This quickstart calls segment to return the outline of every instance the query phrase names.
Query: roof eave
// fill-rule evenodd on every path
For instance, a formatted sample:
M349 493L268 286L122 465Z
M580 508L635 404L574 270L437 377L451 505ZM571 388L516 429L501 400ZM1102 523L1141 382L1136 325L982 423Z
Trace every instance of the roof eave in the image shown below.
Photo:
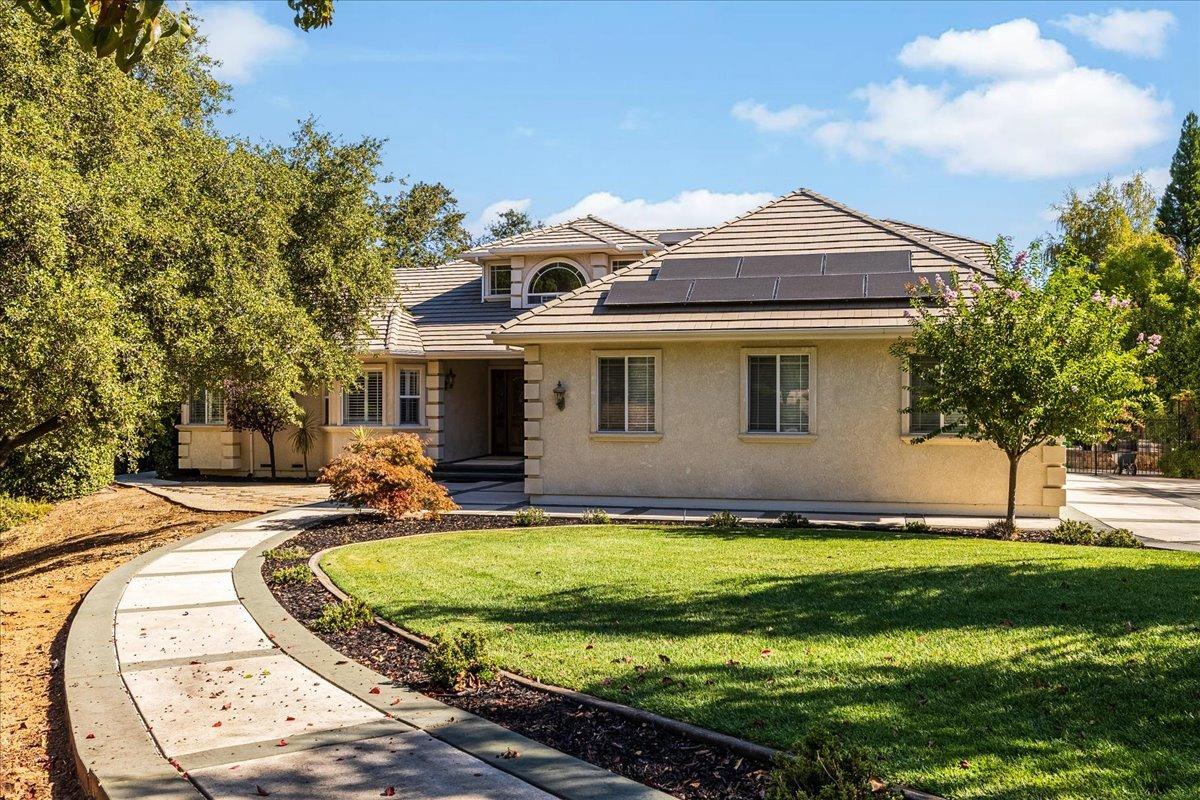
M533 344L548 342L624 342L662 340L726 340L747 341L828 338L869 338L894 337L911 329L910 323L898 323L893 325L830 327L795 327L772 329L751 329L747 328L708 330L627 330L616 332L584 331L564 331L533 333L522 333L514 331L496 331L488 336L495 342L518 345Z
M532 253L577 252L614 252L619 254L634 253L647 253L662 249L662 246L654 247L650 245L594 242L596 243L564 244L516 245L494 248L479 249L465 252L461 257L475 259Z

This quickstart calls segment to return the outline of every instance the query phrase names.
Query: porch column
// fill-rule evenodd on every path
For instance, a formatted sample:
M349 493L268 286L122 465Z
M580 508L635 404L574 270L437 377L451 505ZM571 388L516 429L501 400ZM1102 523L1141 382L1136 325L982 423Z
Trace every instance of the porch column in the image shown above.
M539 495L544 493L541 466L541 458L543 454L543 442L541 436L541 421L544 415L543 394L543 366L540 360L540 347L535 345L524 347L524 377L525 381L524 424L524 492L529 495Z
M428 431L425 437L425 454L436 462L440 462L444 454L444 406L442 361L429 361L426 366L425 379L425 418Z

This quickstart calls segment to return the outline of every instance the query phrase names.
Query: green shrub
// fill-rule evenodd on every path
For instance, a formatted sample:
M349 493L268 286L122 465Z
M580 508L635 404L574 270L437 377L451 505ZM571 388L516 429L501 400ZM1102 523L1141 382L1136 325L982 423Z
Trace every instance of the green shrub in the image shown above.
M443 688L453 690L476 687L495 678L495 667L488 658L486 639L482 633L471 630L460 630L457 634L451 635L441 632L435 637L433 647L426 659L424 669L434 683Z
M1200 478L1200 442L1193 442L1176 445L1172 447L1159 458L1159 466L1164 476L1184 478Z
M741 526L741 521L739 517L728 510L711 513L704 523L705 526L720 529L733 529Z
M292 566L282 567L274 570L271 574L270 578L272 583L279 585L287 585L306 584L313 578L312 574L307 565L301 564L297 564Z
M289 547L275 548L263 551L262 556L269 561L278 562L292 562L307 561L311 555L305 548L297 546L287 546Z
M95 492L112 483L117 450L114 445L81 428L68 428L45 436L13 453L0 469L0 492L11 496L50 501L66 500Z
M1020 534L1019 528L1014 524L1009 523L1007 520L996 520L985 527L980 535L986 538L1006 540L1015 540L1019 538Z
M515 525L523 527L528 527L546 524L547 516L546 512L540 508L531 506L520 509L513 514L513 521Z
M1136 538L1130 530L1122 528L1118 529L1106 530L1098 532L1096 544L1103 547L1142 548L1146 545Z
M905 521L904 530L908 532L922 533L926 533L932 530L931 526L923 520L910 519Z
M374 616L369 607L362 601L356 598L351 598L340 603L325 605L320 614L311 624L313 628L319 632L328 633L345 632L353 630L363 626L373 624Z
M785 528L799 528L808 526L810 523L809 519L805 516L796 512L787 511L780 514L777 519L776 523L778 527Z
M611 524L612 520L607 511L601 508L592 508L586 510L581 516L581 521L586 524L593 525L604 525Z
M845 746L838 737L827 731L819 729L810 733L794 755L782 755L777 761L765 796L766 800L884 800L900 800L900 793L889 788L875 777L872 761L862 749Z
M1085 545L1092 545L1097 544L1097 531L1088 523L1076 520L1062 520L1057 526L1046 534L1043 541L1060 544Z
M46 514L52 508L51 504L0 494L0 533L17 526L37 519Z

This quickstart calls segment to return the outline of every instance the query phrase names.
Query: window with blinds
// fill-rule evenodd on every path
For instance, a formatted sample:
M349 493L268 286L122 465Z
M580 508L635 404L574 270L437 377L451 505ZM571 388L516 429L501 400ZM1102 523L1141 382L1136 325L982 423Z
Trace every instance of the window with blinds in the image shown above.
M189 423L203 425L225 425L225 401L223 392L216 390L202 390L189 402Z
M421 371L414 369L400 369L398 373L398 386L399 390L398 407L398 425L420 425L421 381Z
M597 429L601 432L656 432L656 356L624 356L604 356L597 359L598 410L597 417Z
M955 413L945 414L938 411L927 411L911 410L908 415L908 433L919 435L931 433L945 427L952 431L960 416ZM928 383L922 379L914 372L908 372L908 406L914 408L929 389ZM912 359L926 371L934 364L932 359Z
M382 425L383 374L381 370L366 371L360 383L354 390L345 390L343 394L343 423L355 425Z
M746 371L747 399L747 433L782 433L805 434L810 430L809 408L810 358L809 354L753 354L747 356Z

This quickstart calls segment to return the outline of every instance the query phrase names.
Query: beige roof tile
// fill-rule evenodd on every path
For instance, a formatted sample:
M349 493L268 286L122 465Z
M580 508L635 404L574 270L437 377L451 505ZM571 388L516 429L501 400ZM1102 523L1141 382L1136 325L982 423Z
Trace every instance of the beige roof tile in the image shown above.
M543 227L478 246L463 254L468 258L479 258L524 252L547 251L557 249L562 251L587 250L640 253L647 250L657 250L664 247L657 239L591 215L552 226Z

